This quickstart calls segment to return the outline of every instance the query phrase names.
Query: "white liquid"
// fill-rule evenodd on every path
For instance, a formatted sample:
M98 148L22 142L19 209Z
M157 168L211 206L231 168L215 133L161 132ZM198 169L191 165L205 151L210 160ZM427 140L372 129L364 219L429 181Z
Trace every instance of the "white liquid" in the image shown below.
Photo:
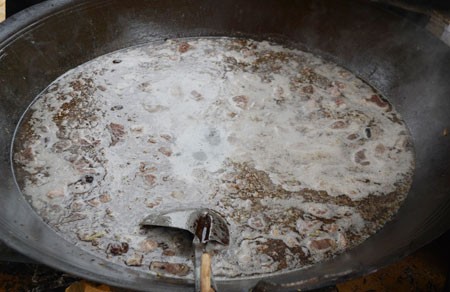
M160 260L192 265L186 240L173 238L174 234L161 231L139 232L139 223L147 214L160 210L188 207L209 207L224 215L230 224L231 245L214 256L214 272L221 277L248 276L304 267L358 244L390 218L375 223L364 220L359 207L370 196L385 196L394 191L400 202L406 194L413 171L413 154L408 145L409 135L403 121L393 122L399 115L380 99L380 106L370 98L377 92L343 68L307 53L264 42L244 42L223 38L168 42L131 48L99 57L68 72L54 82L32 107L32 115L27 124L35 135L20 145L15 157L18 167L27 172L23 190L38 213L52 226L75 244L104 257L109 243L127 241L131 250L124 255L110 256L111 260L120 264L135 253L141 254L140 243L147 238L167 243L175 255L164 255L162 246L145 253L142 268L147 269L151 261ZM338 204L336 200L341 195L349 197L353 205ZM265 182L259 191L250 174ZM95 246L86 241L86 235L96 235ZM314 202L320 190L328 200ZM379 218L389 217L398 206L396 205ZM309 191L314 200L304 198Z

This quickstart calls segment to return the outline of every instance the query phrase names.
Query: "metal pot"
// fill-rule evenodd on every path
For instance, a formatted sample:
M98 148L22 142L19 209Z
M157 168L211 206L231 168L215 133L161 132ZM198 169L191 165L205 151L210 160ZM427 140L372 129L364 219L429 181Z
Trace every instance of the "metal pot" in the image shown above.
M127 47L167 38L207 36L247 36L256 39L274 39L310 51L349 69L382 92L403 116L413 136L416 152L416 170L413 185L407 199L395 219L361 245L333 259L302 270L292 271L263 278L241 278L217 282L219 289L225 291L245 291L257 285L261 289L281 291L319 287L372 271L410 253L450 228L450 137L443 134L450 125L450 49L429 34L399 18L365 2L312 0L286 1L217 1L133 0L128 1L110 0L50 0L15 15L0 26L0 146L2 150L0 166L0 234L3 241L23 254L43 263L78 276L118 286L142 290L167 291L183 291L194 288L191 280L158 278L149 274L113 264L92 255L64 240L45 224L31 208L18 189L11 166L11 144L14 132L21 116L36 96L59 75L74 67L100 55Z

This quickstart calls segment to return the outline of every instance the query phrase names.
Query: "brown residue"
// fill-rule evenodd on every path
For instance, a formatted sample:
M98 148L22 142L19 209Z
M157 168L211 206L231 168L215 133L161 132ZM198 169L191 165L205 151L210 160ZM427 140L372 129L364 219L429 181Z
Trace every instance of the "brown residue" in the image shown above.
M169 142L173 141L172 140L172 137L170 135L166 134L161 134L160 137Z
M366 154L366 149L363 149L356 152L354 158L356 163L363 165L363 166L368 165L371 163L365 159L367 159L365 152Z
M384 153L386 151L386 147L383 144L379 143L375 148L375 152L376 154L380 154L380 155Z
M167 250L164 250L162 254L165 256L175 256L176 254L176 252L175 251L170 249L165 249Z
M257 246L257 252L265 254L269 256L280 265L277 266L279 270L288 268L287 257L288 251L290 251L301 259L306 261L306 256L300 247L290 248L285 244L283 240L275 239L269 239Z
M53 199L59 197L64 197L64 190L60 189L56 189L58 190L53 190L48 192L47 195L48 198Z
M186 42L181 42L178 47L178 51L181 53L185 53L190 49L193 47L188 43Z
M150 265L150 270L161 273L166 273L179 276L185 276L190 272L190 268L187 265L178 263L171 263L167 262L153 261Z
M331 126L332 129L343 129L348 127L348 124L344 121L338 121L334 122Z
M325 250L333 247L335 243L334 240L326 238L327 239L322 239L312 240L310 244L310 247L317 250Z
M314 92L314 87L311 85L307 85L303 87L302 86L302 91L305 93L309 94L313 94Z
M128 266L142 266L142 264L144 256L141 254L134 254L132 257L128 258L125 260L125 264Z
M349 135L348 134L347 139L351 140L355 140L355 139L359 138L359 134L354 133Z
M148 174L144 175L144 180L148 185L153 186L155 185L157 181L157 177L155 175L151 174Z
M368 102L373 103L378 106L382 108L387 108L387 111L390 111L391 107L388 101L378 95L375 94L370 97L371 98L364 99Z
M26 147L18 152L16 155L17 159L22 163L24 164L28 162L30 162L34 160L34 153L31 147Z
M159 152L168 157L170 157L172 154L172 150L170 148L166 147L160 147L158 150Z
M111 146L117 145L116 144L123 139L126 133L123 125L114 123L110 123L108 127L109 132L110 130L111 138Z
M139 251L143 252L145 253L150 252L154 250L158 247L158 243L157 242L150 239L146 239L142 241L141 241L139 245Z
M129 247L128 243L124 242L120 242L122 243L112 243L108 244L106 252L113 255L121 255L127 253L129 249Z
M236 106L240 107L242 109L247 109L248 107L249 99L250 98L244 95L238 95L240 96L235 96L232 98L233 100L236 104Z
M99 196L99 198L100 202L103 203L107 203L111 201L111 198L109 194L105 193Z

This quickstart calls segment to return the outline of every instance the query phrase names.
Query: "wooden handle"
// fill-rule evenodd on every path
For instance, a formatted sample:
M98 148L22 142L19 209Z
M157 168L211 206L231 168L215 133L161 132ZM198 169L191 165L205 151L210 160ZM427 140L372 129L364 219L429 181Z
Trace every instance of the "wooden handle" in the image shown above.
M207 253L203 253L201 257L200 284L200 291L203 292L215 292L214 290L211 286L211 256Z

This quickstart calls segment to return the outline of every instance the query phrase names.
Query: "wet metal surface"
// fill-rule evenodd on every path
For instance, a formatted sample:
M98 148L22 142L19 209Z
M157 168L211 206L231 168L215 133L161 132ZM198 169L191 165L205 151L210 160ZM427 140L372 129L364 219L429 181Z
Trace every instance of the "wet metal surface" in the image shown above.
M140 224L145 227L157 226L164 227L175 228L189 231L199 239L201 243L206 243L210 241L214 241L224 245L226 245L230 242L227 223L221 215L212 210L204 209L193 209L189 210L170 210L159 213L148 215Z
M449 108L450 50L437 39L403 20L369 5L358 2L332 1L267 1L231 1L216 3L181 1L63 1L50 1L6 21L0 32L0 82L0 113L2 117L0 128L2 161L0 165L1 179L0 218L2 238L9 244L30 257L78 275L116 285L144 290L150 285L158 291L183 291L194 286L192 282L156 278L125 268L118 268L101 259L94 257L60 238L36 216L17 190L10 166L10 147L14 129L20 117L35 96L63 72L97 56L121 48L169 37L209 35L237 35L270 37L287 39L300 47L306 47L343 65L371 83L387 96L402 115L411 131L416 149L417 173L407 200L394 221L362 245L341 256L298 273L292 272L264 279L270 287L281 291L326 285L350 276L370 271L414 250L436 237L449 227L450 213L450 152L450 139L443 133L450 123ZM253 286L262 279L217 282L220 289L245 289Z

